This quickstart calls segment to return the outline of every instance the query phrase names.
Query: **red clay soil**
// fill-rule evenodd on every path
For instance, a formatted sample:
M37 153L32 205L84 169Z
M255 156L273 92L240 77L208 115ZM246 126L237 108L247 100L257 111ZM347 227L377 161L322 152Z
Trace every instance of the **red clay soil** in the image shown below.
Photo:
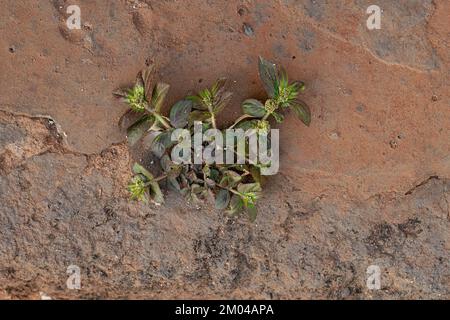
M383 9L381 30L368 30L366 9L372 1L354 0L202 1L198 0L112 1L100 0L42 1L2 0L0 10L0 298L176 298L347 299L450 298L449 237L450 202L450 2L441 0L380 0L376 3ZM160 80L172 85L167 106L194 90L208 86L218 77L226 76L235 95L222 123L229 123L240 114L240 102L247 97L265 97L257 73L258 54L284 66L292 77L307 82L303 99L312 107L312 125L308 129L291 116L281 126L280 173L268 179L256 224L243 218L230 218L206 204L188 204L178 195L168 191L165 206L147 205L130 201L126 188L133 160L117 121L128 107L112 97L113 89L132 84L138 71L148 62L156 63ZM72 3L81 7L82 30L68 30L66 7ZM377 264L381 270L381 290L370 290L366 284L368 266ZM66 287L68 265L81 267L81 290L71 290Z

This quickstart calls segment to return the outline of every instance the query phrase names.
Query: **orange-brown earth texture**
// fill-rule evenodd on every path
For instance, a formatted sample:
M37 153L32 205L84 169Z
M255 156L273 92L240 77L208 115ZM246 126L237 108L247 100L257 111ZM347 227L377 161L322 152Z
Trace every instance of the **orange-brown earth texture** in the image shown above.
M138 298L391 299L419 298L450 299L449 247L450 191L450 0L376 0L382 10L380 30L367 30L367 10L373 0L276 0L272 1L166 0L69 0L2 0L0 10L0 299ZM163 207L130 201L126 188L133 156L117 123L127 107L112 97L113 89L132 84L136 74L146 63L155 62L160 79L172 86L165 109L191 91L210 85L217 77L226 76L235 95L222 123L229 123L240 114L240 102L247 97L265 97L257 73L257 59L259 55L285 66L292 78L304 80L308 86L303 98L311 106L313 117L309 129L289 115L280 127L280 173L268 179L256 223L249 223L245 217L231 218L207 205L186 203L180 196L166 190L167 202ZM73 3L81 8L81 30L68 30L66 8ZM66 287L68 265L81 267L81 290L71 290ZM381 288L373 291L366 286L368 266L377 264L381 271ZM146 162L146 153L136 160Z

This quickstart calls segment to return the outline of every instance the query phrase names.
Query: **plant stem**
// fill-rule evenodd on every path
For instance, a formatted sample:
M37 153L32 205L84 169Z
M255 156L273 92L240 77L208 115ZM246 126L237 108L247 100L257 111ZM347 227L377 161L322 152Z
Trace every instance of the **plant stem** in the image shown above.
M217 185L218 187L226 190L230 191L230 192L235 194L241 196L241 195L238 191L234 190L231 188L224 187L218 184Z
M158 182L168 177L166 176L168 175L164 175L160 176L146 183L145 184L146 187L151 186L149 185L153 182Z
M168 175L164 175L160 176L154 179L155 182L158 182L168 177L166 176Z
M210 112L211 116L211 120L213 128L216 129L217 129L215 116L213 112Z
M233 128L243 120L249 118L256 118L256 117L249 115L245 114L243 115L236 120L233 125L228 128L228 129L232 129Z
M164 129L171 129L171 126L170 125L162 116L155 112L153 112L153 114L158 121L166 128Z
M268 120L266 119L273 113L269 112L271 113L267 112L262 119L262 121Z

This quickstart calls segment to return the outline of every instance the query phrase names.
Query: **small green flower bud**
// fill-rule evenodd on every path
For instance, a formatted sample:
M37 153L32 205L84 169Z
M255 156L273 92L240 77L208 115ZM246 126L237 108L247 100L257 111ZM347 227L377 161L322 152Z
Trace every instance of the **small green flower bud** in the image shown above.
M272 99L268 99L265 103L265 108L268 113L272 113L274 111L278 108L277 104Z
M268 133L270 129L270 125L268 121L264 120L258 120L255 129L257 130L258 134L266 134Z
M129 92L126 98L127 102L132 110L136 112L143 112L145 109L145 92L144 87L140 86L137 86L132 89Z
M131 199L136 200L142 201L146 202L146 195L145 197L146 188L145 183L140 176L134 176L128 186L128 189L131 194Z

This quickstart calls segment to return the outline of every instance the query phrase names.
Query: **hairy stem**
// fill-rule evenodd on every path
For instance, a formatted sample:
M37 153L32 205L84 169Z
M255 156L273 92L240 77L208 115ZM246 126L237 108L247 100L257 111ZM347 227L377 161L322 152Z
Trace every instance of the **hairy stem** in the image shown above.
M145 184L146 187L151 186L149 185L153 182L158 182L165 179L166 177L167 179L167 175L162 175L158 177L153 179L153 180L146 183Z
M217 129L216 121L215 116L213 112L209 113L211 114L211 119L212 125L214 129Z
M153 112L153 114L158 121L166 128L164 129L171 129L171 126L162 116L155 112Z

